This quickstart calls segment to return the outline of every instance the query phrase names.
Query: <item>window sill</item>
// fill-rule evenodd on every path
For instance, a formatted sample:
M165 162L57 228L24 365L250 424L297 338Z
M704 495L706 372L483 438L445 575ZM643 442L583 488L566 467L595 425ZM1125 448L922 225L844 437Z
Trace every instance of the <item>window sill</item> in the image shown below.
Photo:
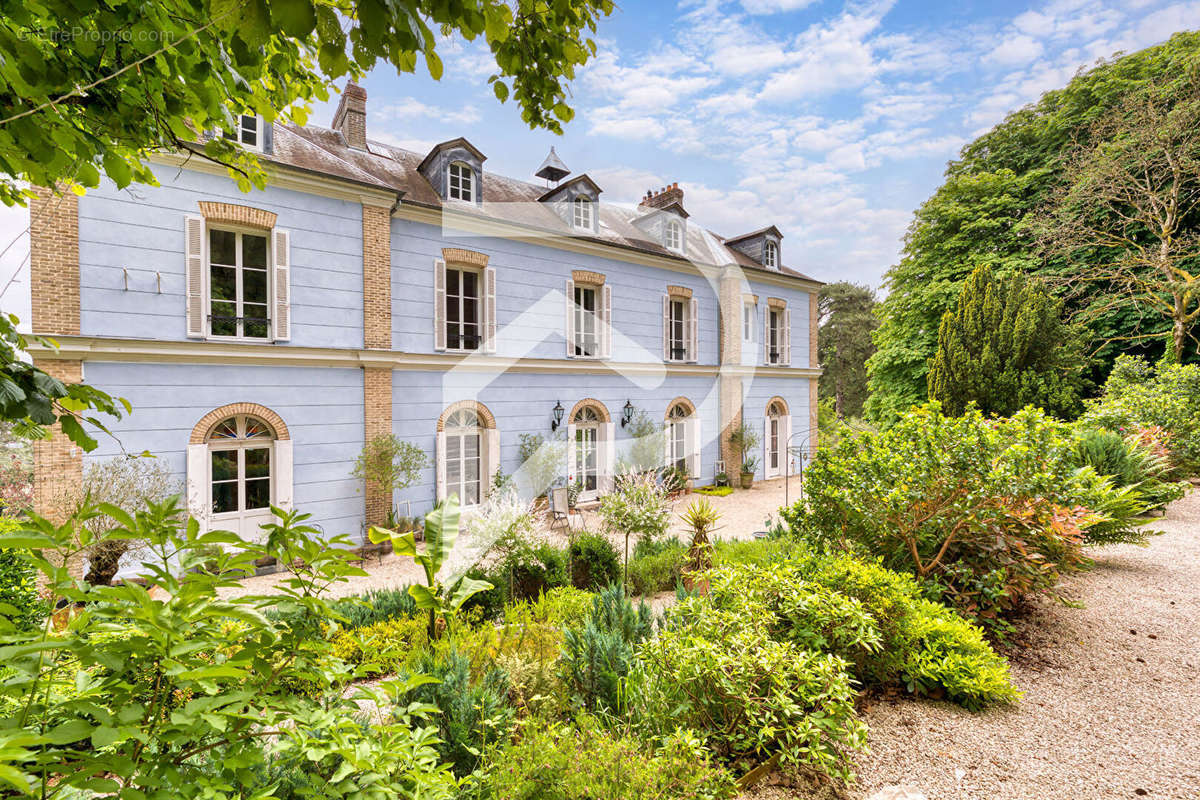
M271 344L276 343L278 341L270 337L262 337L264 338L252 337L222 336L217 335L207 335L204 340L223 343Z

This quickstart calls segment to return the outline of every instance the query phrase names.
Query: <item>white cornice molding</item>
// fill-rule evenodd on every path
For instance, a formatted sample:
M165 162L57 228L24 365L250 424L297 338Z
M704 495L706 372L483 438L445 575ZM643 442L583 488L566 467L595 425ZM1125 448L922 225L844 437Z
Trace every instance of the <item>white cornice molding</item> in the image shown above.
M725 273L731 270L741 271L747 281L800 289L814 292L819 291L821 283L792 276L755 271L751 273L736 266L717 266L665 257L632 249L595 239L560 234L476 214L446 213L444 209L402 203L393 210L393 217L450 229L468 234L529 242L558 249L703 277L715 283Z
M396 205L400 192L356 184L351 181L333 178L292 169L264 160L263 166L268 178L268 186L286 189L358 203L368 206L390 209ZM212 175L228 177L228 171L225 166L196 154L164 153L152 153L148 158L151 162Z
M419 354L385 350L318 348L252 343L159 341L80 336L56 336L58 350L31 342L29 350L36 357L102 362L145 362L149 363L331 367L336 368L387 368L410 371L449 371L584 374L652 375L716 377L720 374L742 377L816 378L821 370L811 368L726 366L640 362L524 358L514 359L501 356L474 354Z

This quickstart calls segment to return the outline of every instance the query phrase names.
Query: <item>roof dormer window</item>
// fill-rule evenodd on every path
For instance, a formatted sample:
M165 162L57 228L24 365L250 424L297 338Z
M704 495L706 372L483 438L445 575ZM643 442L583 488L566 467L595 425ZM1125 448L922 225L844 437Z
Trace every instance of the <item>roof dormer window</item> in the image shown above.
M664 244L666 248L675 252L682 252L683 246L683 225L677 220L672 219L667 221L664 230Z
M774 241L768 240L764 243L763 260L763 264L766 268L773 269L778 269L779 265L779 257L778 246Z
M242 114L237 116L235 129L224 133L224 138L251 150L262 151L262 116Z
M447 195L449 199L475 202L475 178L474 173L470 165L460 161L449 163L448 172L448 190Z
M589 198L580 196L573 199L572 207L573 226L578 229L593 230L593 213L592 202Z

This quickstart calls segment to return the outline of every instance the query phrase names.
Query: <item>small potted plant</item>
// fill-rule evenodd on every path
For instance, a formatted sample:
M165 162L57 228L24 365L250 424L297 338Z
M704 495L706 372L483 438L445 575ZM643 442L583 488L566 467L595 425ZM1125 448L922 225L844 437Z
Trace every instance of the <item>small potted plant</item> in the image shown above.
M731 448L737 451L740 457L741 466L740 477L741 487L748 490L752 487L755 473L758 465L758 459L747 455L751 451L760 443L759 434L748 423L743 423L729 431L728 440Z
M751 456L743 459L740 474L740 484L742 489L752 489L754 478L759 462L758 458Z

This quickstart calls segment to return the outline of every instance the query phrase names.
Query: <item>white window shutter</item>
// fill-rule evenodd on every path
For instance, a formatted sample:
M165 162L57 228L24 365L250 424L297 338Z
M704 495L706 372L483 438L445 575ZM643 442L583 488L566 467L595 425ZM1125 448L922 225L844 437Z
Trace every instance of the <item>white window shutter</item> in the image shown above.
M695 362L699 361L698 338L698 299L693 298L690 300L689 317L688 348L688 361Z
M205 288L205 228L204 219L199 216L186 216L185 221L186 314L186 335L191 338L204 338L206 329Z
M601 307L603 316L600 322L601 328L601 358L612 358L612 330L611 317L612 313L611 288L607 283L602 287L601 296Z
M500 443L499 430L495 428L487 428L485 432L486 450L485 454L486 474L484 482L485 493L489 490L500 467Z
M609 493L613 490L615 467L615 422L606 422L601 425L601 439L598 445L599 466L602 471L598 483L599 488L602 493Z
M672 461L673 436L672 423L668 422L664 425L663 434L663 456L661 466L666 467L670 466L673 462Z
M496 353L497 320L496 315L496 273L494 268L489 267L484 270L486 293L486 330L485 353Z
M445 431L437 431L435 442L435 462L436 466L435 487L435 501L440 502L446 498L446 436Z
M566 429L567 433L567 458L566 473L568 486L574 483L576 477L575 473L576 465L576 427L572 424L568 424Z
M567 279L565 287L565 326L566 354L568 358L574 357L575 331L575 312L574 289L574 280Z
M791 310L786 308L783 312L783 363L790 366L791 362Z
M274 230L273 234L274 248L274 305L273 338L277 341L290 341L290 232L286 230Z
M763 333L763 355L762 364L769 364L770 330L770 308L764 305L763 312L763 323L762 327Z
M273 465L274 479L275 504L282 509L292 510L294 501L293 450L293 442L289 439L276 440L274 447L275 464Z
M200 522L202 530L206 528L210 508L209 493L210 489L209 468L209 453L207 444L188 444L186 460L186 493L188 513Z
M701 475L701 419L698 412L688 419L690 452L689 461L689 468L690 476L698 479Z
M669 360L670 354L670 296L665 293L662 297L662 327L663 331L662 344L662 356L664 361Z
M770 415L764 416L763 433L762 439L763 443L762 464L762 474L764 478L770 477L769 466L770 440Z
M435 295L434 302L434 350L446 350L446 322L445 317L446 295L446 265L444 261L438 258L434 262L434 291ZM440 500L442 496L440 490L437 498Z

